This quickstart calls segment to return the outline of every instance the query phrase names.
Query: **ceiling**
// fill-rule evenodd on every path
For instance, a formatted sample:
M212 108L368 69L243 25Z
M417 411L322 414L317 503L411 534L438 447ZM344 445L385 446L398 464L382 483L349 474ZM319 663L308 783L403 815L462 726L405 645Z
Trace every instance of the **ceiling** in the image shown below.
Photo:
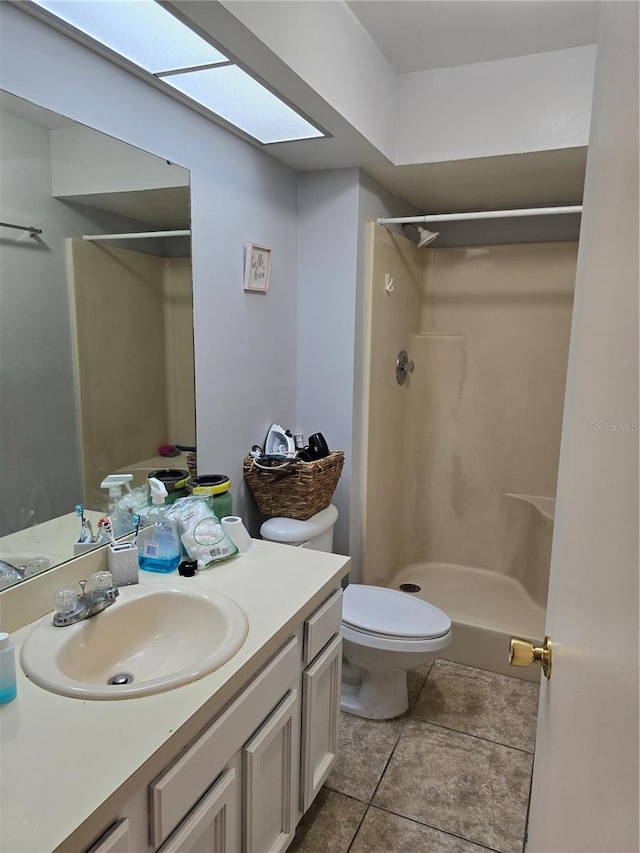
M331 138L267 146L268 153L299 171L358 166L393 192L427 213L480 209L575 204L582 198L586 151L584 147L529 152L513 155L399 166L391 162L320 97L305 91L299 98L290 95L291 101L304 109L321 124L331 128ZM347 7L370 36L398 75L576 47L596 42L600 2L590 0L409 0L347 0ZM222 3L185 3L182 17L196 19L195 11L222 9ZM57 117L40 115L39 122L53 128L66 121ZM278 91L278 78L270 79L264 67L255 71ZM280 68L280 81L294 77L288 67ZM247 57L254 59L258 52L255 40ZM278 57L270 53L269 63L279 63ZM177 227L163 218L162 227ZM0 102L0 109L13 109L5 102ZM146 201L139 197L134 200L138 207ZM218 33L218 18L210 31ZM119 204L127 199L113 199Z
M402 74L510 58L596 43L600 3L595 0L523 0L514 3L497 0L397 0L388 3L378 0L348 0L347 4L397 73Z
M389 77L470 65L593 45L597 40L600 3L595 0L348 0L290 0L224 0L208 2L170 1L179 16L213 38L277 92L329 132L328 138L278 143L263 150L299 172L358 167L395 194L426 213L576 204L582 200L587 146L508 149L501 154L449 160L440 157L407 165L399 164L380 145L384 138L369 136L381 113L390 112ZM351 83L348 78L350 47L361 62L362 75ZM357 98L373 98L377 82L382 92L377 119L370 102L360 111ZM305 41L298 33L317 25L318 38ZM319 7L344 6L346 18L340 12L320 14ZM331 50L322 49L323 40L331 36L333 26L337 28ZM364 34L364 42L356 37L350 23ZM367 52L369 37L377 50ZM332 97L342 87L348 95Z

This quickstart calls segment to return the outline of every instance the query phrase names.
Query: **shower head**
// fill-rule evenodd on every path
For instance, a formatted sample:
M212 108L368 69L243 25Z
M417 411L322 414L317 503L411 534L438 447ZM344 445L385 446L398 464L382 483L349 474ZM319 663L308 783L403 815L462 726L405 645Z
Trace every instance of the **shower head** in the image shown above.
M416 225L417 230L419 235L419 240L417 246L418 248L422 248L430 244L438 237L440 232L434 232L430 231L426 228L420 225Z

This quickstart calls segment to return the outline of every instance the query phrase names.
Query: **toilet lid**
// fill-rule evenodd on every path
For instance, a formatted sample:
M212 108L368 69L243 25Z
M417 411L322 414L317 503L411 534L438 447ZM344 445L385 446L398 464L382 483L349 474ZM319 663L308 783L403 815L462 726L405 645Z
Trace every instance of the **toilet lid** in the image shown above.
M342 622L357 630L388 637L429 639L443 636L451 630L451 621L445 613L427 602L400 591L381 587L357 584L349 584L344 593Z

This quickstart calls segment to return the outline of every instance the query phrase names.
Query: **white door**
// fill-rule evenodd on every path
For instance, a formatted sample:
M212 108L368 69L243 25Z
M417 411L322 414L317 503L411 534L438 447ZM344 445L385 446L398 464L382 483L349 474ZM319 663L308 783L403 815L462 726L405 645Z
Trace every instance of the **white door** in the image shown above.
M556 523L553 548L547 632L553 643L551 680L542 680L527 853L636 853L640 848L638 834L638 640L638 4L634 2L604 3L599 44L579 256L560 461Z

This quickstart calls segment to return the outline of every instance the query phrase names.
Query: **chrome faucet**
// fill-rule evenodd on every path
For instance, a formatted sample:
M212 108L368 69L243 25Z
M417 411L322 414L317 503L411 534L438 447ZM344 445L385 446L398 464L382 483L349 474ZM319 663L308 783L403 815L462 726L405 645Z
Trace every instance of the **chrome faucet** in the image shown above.
M16 566L0 558L0 578L4 578L16 581L24 579L26 575L24 568Z
M113 583L113 578L110 572L102 572L92 574L89 583L91 588L86 591L87 580L80 580L81 594L77 595L76 590L70 587L61 589L57 591L54 598L55 608L53 623L55 627L62 627L74 624L89 618L102 611L114 603L120 591Z

